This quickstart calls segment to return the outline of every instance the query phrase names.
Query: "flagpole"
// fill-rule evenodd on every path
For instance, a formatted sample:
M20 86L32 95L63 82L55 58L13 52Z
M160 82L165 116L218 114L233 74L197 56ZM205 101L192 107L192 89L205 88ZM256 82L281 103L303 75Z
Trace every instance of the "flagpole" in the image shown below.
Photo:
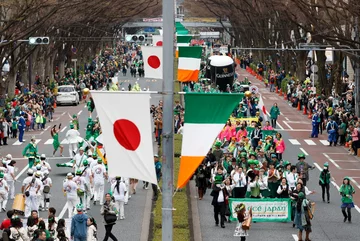
M163 0L162 3L163 27L163 90L163 116L162 145L163 151L162 162L163 166L162 185L162 241L169 241L173 240L173 183L173 121L174 83L174 29L175 25L174 0Z

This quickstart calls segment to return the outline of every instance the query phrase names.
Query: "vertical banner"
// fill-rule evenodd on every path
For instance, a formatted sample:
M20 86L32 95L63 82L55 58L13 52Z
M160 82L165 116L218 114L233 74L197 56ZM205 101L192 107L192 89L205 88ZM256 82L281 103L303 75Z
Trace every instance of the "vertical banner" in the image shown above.
M231 213L230 217L231 221L237 221L237 215L234 211L236 206L241 203L245 204L247 211L252 207L252 220L256 222L291 222L291 199L274 199L270 198L258 199L246 198L242 199L238 199L230 198L229 201L230 213Z

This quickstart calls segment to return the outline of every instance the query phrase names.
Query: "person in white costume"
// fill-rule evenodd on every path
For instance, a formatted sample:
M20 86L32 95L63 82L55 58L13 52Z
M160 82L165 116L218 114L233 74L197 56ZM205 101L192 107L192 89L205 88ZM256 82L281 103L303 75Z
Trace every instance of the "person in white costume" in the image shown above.
M70 124L70 130L68 130L66 134L66 138L69 144L69 154L72 159L77 150L78 146L78 142L80 135L79 131L74 129L74 125L72 124Z
M12 159L12 155L11 154L7 154L5 158L6 163L9 164L10 163Z
M16 164L16 162L12 160L13 161L8 162L5 160L3 160L3 164L6 169L4 172L4 178L8 185L9 191L9 197L10 199L14 199L15 193L15 185L14 185L16 177L15 176L15 169L14 164Z
M116 209L119 210L118 217L118 219L122 220L125 219L124 208L125 201L125 197L127 193L126 185L125 184L121 177L116 177L115 184L114 182L111 186L111 190L113 194L115 201Z
M72 173L68 173L67 175L67 179L63 184L63 191L66 196L67 200L68 216L69 219L71 219L73 215L75 206L78 202L77 190L78 188L77 184L73 181L73 175Z
M96 164L97 166L97 155L95 152L91 154L93 155L87 159L90 166L91 171Z
M43 186L42 190L43 190L40 197L40 206L42 211L47 210L49 209L50 203L50 196L51 198L50 192L49 192L52 187L52 180L49 176L49 172L46 170L41 174L43 174L43 178L41 179Z
M22 184L22 192L25 196L25 217L29 217L31 213L32 210L38 211L39 205L38 195L42 185L40 178L40 173L35 173L35 176L33 176L34 173L32 169L29 169L27 173L29 175L24 180Z
M0 173L0 202L1 210L5 212L6 212L6 205L8 200L8 196L9 188L7 182L3 179L4 177L4 173Z
M42 167L43 165L42 171L46 170L44 169L46 168L50 173L51 171L52 170L50 165L46 160L46 155L44 154L42 154L40 158L41 162Z
M84 153L84 149L82 146L79 150L79 154L78 152L73 158L73 168L75 172L75 174L77 170L81 170L83 167L83 163L87 158L86 154Z
M82 170L80 169L76 171L76 175L73 179L73 180L77 185L77 192L79 200L78 203L82 204L84 208L85 213L86 212L86 208L84 204L85 204L86 200L85 198L86 188L87 190L86 186L87 186L85 178L82 175Z
M84 166L82 170L82 177L86 178L85 179L85 183L87 184L85 188L85 194L84 198L85 202L84 206L85 210L90 210L90 201L92 196L93 186L94 185L93 183L92 172L89 165L88 160L86 160L83 162Z
M98 159L98 164L93 167L92 172L94 183L94 205L96 205L96 201L100 201L101 206L103 204L104 192L104 179L107 179L107 174L106 169L101 158Z
M129 183L130 185L129 180L130 182L129 178L126 178L122 177L121 180L126 186L126 190L129 190ZM129 192L126 192L124 200L125 203L123 204L127 205L128 204L128 200L132 197L130 195L129 197Z

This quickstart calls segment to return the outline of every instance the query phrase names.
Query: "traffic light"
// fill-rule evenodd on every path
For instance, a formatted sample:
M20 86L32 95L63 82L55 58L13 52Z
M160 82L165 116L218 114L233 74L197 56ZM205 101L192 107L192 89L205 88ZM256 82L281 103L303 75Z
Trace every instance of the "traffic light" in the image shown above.
M126 39L127 42L143 42L147 39L145 39L145 35L126 35L125 39Z
M29 43L30 45L34 45L49 44L49 37L29 37Z

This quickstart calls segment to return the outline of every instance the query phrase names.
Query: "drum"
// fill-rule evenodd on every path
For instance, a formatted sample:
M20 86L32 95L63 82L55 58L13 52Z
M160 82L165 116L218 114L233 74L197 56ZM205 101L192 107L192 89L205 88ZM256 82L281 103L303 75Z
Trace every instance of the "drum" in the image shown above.
M24 215L25 209L25 196L24 198L23 194L16 194L13 204L12 208L16 213L20 215Z
M83 197L85 192L83 190L79 189L78 188L77 193L79 197Z
M46 186L48 185L44 186L43 191L43 193L48 194L50 191L50 186Z

